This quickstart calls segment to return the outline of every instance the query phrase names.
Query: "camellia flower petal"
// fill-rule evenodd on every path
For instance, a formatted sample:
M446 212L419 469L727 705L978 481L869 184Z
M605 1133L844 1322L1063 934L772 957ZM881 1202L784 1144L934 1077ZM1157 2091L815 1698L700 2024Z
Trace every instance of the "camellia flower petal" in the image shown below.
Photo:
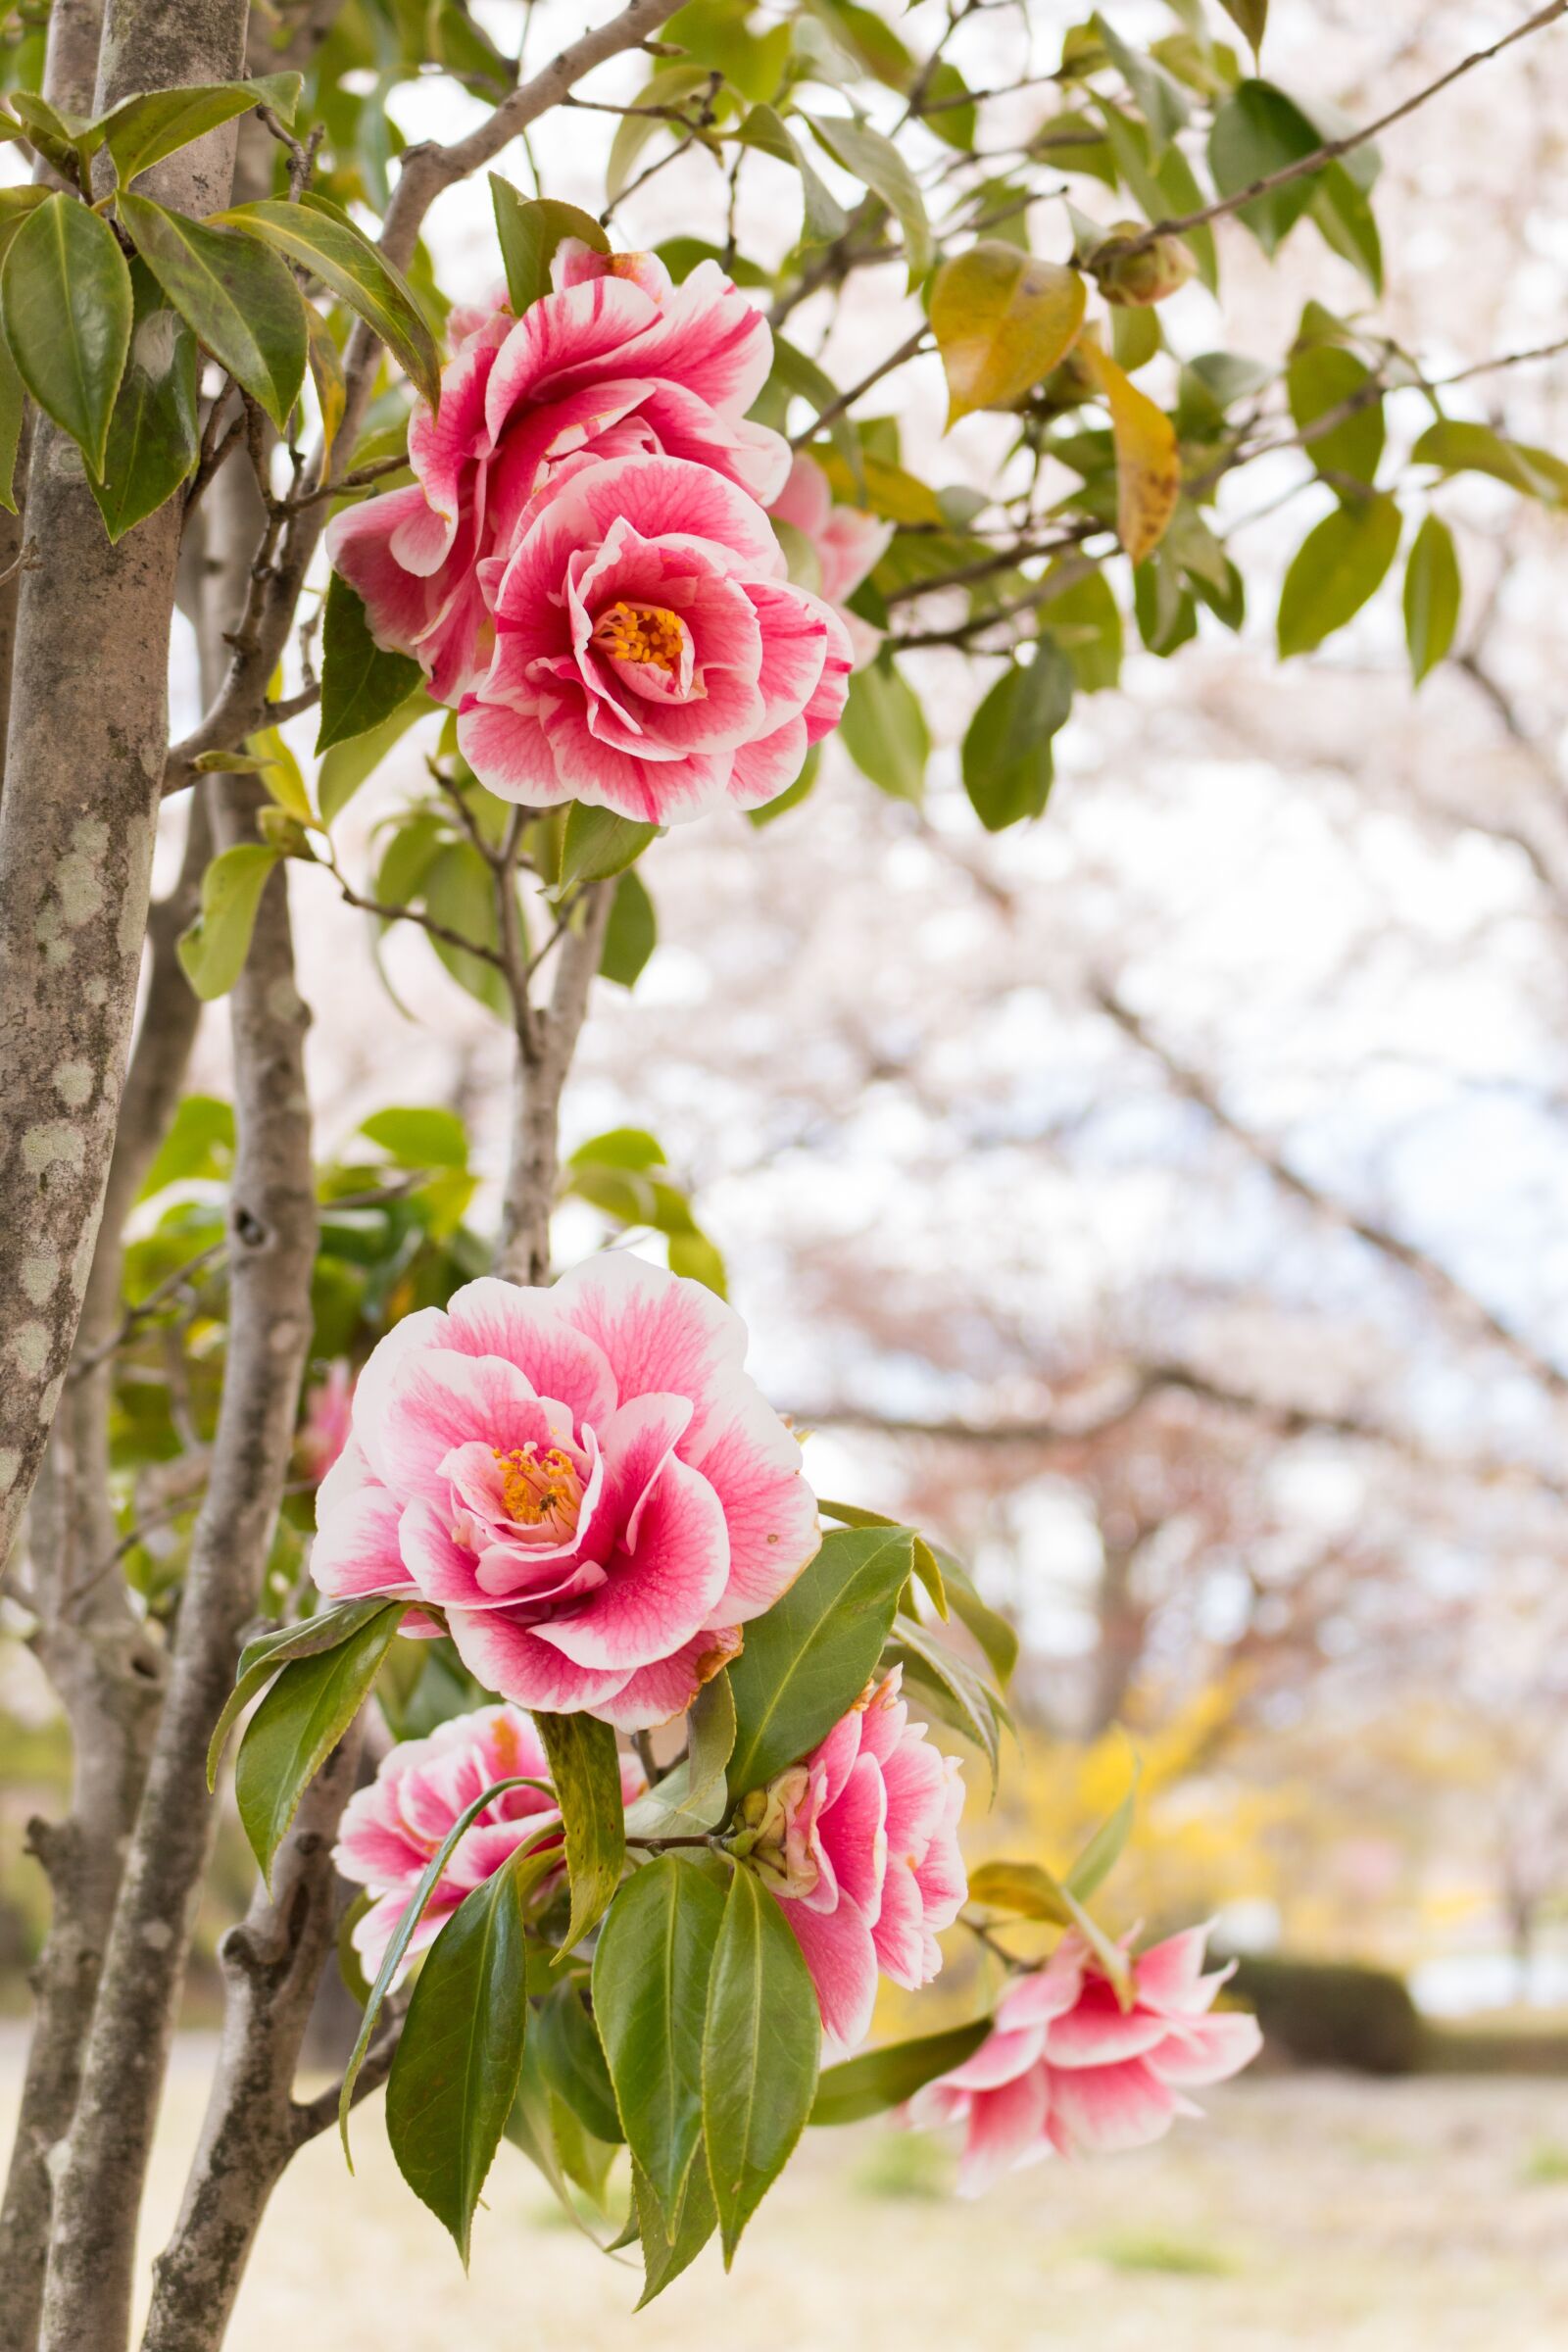
M864 666L876 654L883 632L846 608L848 599L871 571L894 537L895 525L853 506L835 502L827 474L815 461L803 453L795 457L784 486L768 507L772 516L799 531L811 547L817 564L821 595L837 612L851 639L856 669Z
M1134 2002L1124 2011L1087 1943L1075 1931L1066 1935L1044 1969L1015 1980L998 2006L993 2032L966 2062L914 2094L905 2120L922 2127L963 2123L965 2141L959 2176L959 2193L976 2196L1001 2176L1057 2153L1102 2152L1144 2145L1162 2136L1177 2114L1199 2114L1185 2090L1226 2080L1250 2063L1262 2044L1255 2018L1242 2013L1208 2013L1231 1968L1203 1974L1204 1930L1196 1928L1158 1943L1133 1961Z
M410 424L409 455L415 484L346 509L330 525L326 539L332 564L363 599L375 642L417 658L437 699L455 704L486 669L492 645L482 564L510 555L524 512L572 460L660 451L700 465L762 502L776 495L789 469L789 451L780 435L745 417L770 369L772 345L767 321L711 261L701 262L678 287L653 254L598 255L569 239L556 256L556 286L516 319L506 307L453 315L460 343L444 373L439 414L417 402Z
M585 465L560 479L535 507L509 562L484 568L497 641L489 669L460 706L459 744L477 776L501 798L537 807L576 800L662 824L688 818L728 799L746 808L767 802L795 781L808 750L842 714L853 655L848 633L830 603L789 583L777 539L757 502L710 467L664 456L638 456Z
M956 1832L964 1795L960 1764L933 1747L922 1724L910 1724L897 1666L826 1737L811 1755L743 1801L741 1819L750 1834L749 1859L780 1901L815 1983L829 2052L841 2053L861 2041L869 2030L879 1973L910 1991L936 1977L943 1961L936 1936L954 1923L967 1890Z
M817 1514L796 1442L743 1370L746 1330L732 1310L704 1288L619 1251L594 1258L546 1291L484 1278L399 1323L370 1355L355 1390L353 1437L319 1490L312 1574L335 1598L384 1593L440 1610L468 1670L505 1698L558 1712L589 1711L629 1730L679 1714L740 1644L739 1627L770 1606L818 1547Z
M373 1979L428 1863L463 1812L489 1788L512 1778L550 1779L548 1759L529 1716L510 1705L496 1705L451 1719L427 1738L399 1743L383 1758L373 1783L353 1794L345 1808L333 1860L342 1877L367 1888L373 1898L355 1926L351 1939L367 1977ZM560 1811L547 1791L519 1787L487 1803L458 1842L413 1934L397 1976L429 1945L468 1892L495 1873L526 1839L549 1847L561 1843ZM643 1791L644 1778L633 1758L621 1757L622 1795L628 1805Z

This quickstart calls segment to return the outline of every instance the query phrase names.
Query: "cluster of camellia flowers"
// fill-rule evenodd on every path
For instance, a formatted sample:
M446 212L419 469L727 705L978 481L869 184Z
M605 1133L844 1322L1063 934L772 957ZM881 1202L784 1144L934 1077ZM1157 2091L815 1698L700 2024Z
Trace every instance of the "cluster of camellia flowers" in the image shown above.
M768 375L773 348L766 320L710 259L677 286L654 254L600 254L569 238L556 253L554 287L515 318L508 307L453 314L458 348L443 376L439 413L416 403L408 437L415 483L341 513L327 534L332 563L363 600L375 642L418 659L435 697L459 710L458 741L476 776L501 798L539 808L576 800L662 825L730 802L747 808L769 802L798 779L808 749L839 721L853 665L875 646L874 632L840 609L887 544L888 526L833 502L822 470L746 414ZM822 592L794 583L767 509L810 543Z

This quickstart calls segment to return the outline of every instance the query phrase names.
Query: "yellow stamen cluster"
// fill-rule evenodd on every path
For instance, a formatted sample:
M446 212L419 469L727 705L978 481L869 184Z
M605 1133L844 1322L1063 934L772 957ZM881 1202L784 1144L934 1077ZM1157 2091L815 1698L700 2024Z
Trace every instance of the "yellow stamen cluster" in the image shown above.
M575 1532L581 1501L581 1483L574 1464L563 1449L552 1446L541 1455L535 1443L509 1451L493 1448L494 1457L501 1469L503 1500L510 1519L522 1526L545 1528L563 1538Z
M635 606L619 600L599 616L592 635L596 645L612 658L640 664L651 663L672 674L679 666L684 640L682 624L674 612L660 607Z

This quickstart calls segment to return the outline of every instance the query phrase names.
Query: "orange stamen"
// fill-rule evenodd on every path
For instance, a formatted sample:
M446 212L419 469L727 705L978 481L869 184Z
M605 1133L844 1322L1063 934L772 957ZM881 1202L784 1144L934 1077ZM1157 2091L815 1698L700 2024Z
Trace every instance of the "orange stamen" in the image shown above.
M493 1456L502 1470L503 1500L509 1517L517 1525L538 1528L564 1540L575 1533L582 1499L581 1480L574 1465L563 1448L551 1447L541 1455L534 1441L509 1451L493 1448Z
M683 625L675 614L666 609L618 601L599 616L593 631L593 642L611 658L640 664L653 664L671 674L679 668L684 641Z

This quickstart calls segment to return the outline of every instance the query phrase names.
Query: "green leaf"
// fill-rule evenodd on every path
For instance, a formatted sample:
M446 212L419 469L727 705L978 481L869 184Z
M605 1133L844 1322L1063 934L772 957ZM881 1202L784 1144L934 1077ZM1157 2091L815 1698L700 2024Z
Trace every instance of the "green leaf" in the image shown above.
M1219 0L1226 14L1237 25L1251 48L1255 57L1261 46L1267 22L1268 0Z
M1064 1883L1066 1892L1086 1903L1111 1872L1125 1848L1134 1820L1141 1768L1136 1765L1126 1795L1088 1842L1067 1873Z
M625 1820L628 1834L643 1838L701 1834L718 1827L729 1808L726 1772L737 1734L736 1707L727 1672L722 1670L701 1688L688 1715L688 1754L628 1809Z
M633 863L659 832L658 825L624 817L612 810L573 802L566 808L559 840L559 858L548 879L558 893L582 884L618 875Z
M843 168L880 198L901 223L911 289L927 272L934 257L934 244L923 197L909 165L893 141L867 123L851 118L804 117L821 147Z
M81 450L90 473L101 476L112 416L130 341L133 311L131 280L124 258L109 224L74 197L57 193L28 213L10 242L0 276L0 301L6 336L21 378L37 403Z
M937 1555L953 1610L985 1655L1001 1687L1004 1689L1017 1662L1019 1640L1013 1627L980 1595L967 1569L954 1554L938 1546Z
M702 2051L710 1967L725 1909L723 1891L701 1867L667 1854L635 1873L616 1893L600 1934L592 1974L594 2008L625 2138L659 2199L665 2241L674 2244L702 2132Z
M340 573L333 572L328 582L323 618L320 720L315 749L318 754L383 723L423 683L419 663L404 653L379 648L371 634L363 602Z
M534 2022L535 2051L549 2085L595 2137L607 2143L620 2143L623 2135L603 2047L575 1984L562 1984L543 2003Z
M430 1106L393 1106L374 1113L361 1123L358 1132L386 1152L400 1166L411 1169L440 1168L466 1169L468 1162L467 1135L462 1120L451 1110Z
M727 1276L723 1253L708 1236L698 1231L671 1234L667 1252L670 1272L698 1282L721 1298L727 1298Z
M220 1098L197 1094L182 1098L137 1195L139 1204L173 1183L195 1180L227 1181L232 1174L236 1130L232 1104Z
M382 1598L375 1596L324 1609L315 1616L257 1637L246 1643L239 1658L234 1689L225 1702L210 1741L207 1759L207 1783L210 1792L216 1786L218 1769L230 1728L248 1704L290 1659L323 1653L342 1644L392 1605Z
M810 1971L779 1905L753 1870L737 1865L732 1875L710 1980L702 2062L703 2127L709 2172L728 2269L746 2224L787 2162L805 2128L816 2089L821 2034L820 2012Z
M699 2153L689 2176L687 2188L672 2230L652 2181L640 2166L633 2164L634 2205L645 2263L645 2286L636 2308L640 2311L686 2270L714 2232L718 2222L705 2162Z
M302 75L293 72L257 80L187 85L128 96L93 125L107 146L122 186L166 156L262 103L269 104L286 120L291 122L302 84Z
M317 780L321 821L329 826L407 731L419 719L428 716L437 708L426 695L413 695L398 705L397 709L377 725L333 747L322 760Z
M113 543L165 503L193 470L200 452L196 340L189 326L169 304L156 280L139 258L130 266L134 310L127 365L112 416L101 482L89 475L89 484Z
M117 200L120 217L148 268L202 343L282 431L301 389L307 358L305 305L289 270L275 256L227 228L191 221L138 195L124 191Z
M797 171L803 189L803 238L809 243L832 242L848 227L848 216L811 165L801 146L772 105L753 105L735 134L740 143L758 148Z
M0 333L0 506L13 515L19 512L16 495L15 476L25 399L25 390L4 335Z
M883 2046L829 2069L821 2075L808 2122L814 2127L835 2127L856 2123L901 2105L927 2082L962 2064L990 2034L993 2021L988 2017L936 2034Z
M647 1131L633 1128L618 1128L591 1138L569 1154L567 1167L605 1166L639 1173L666 1164L664 1151L657 1139Z
M1054 780L1052 739L1069 715L1075 676L1068 657L1049 638L1040 639L1029 663L1010 662L984 697L965 734L962 750L962 772L965 790L985 828L992 833L1044 812Z
M931 738L918 698L889 656L852 674L839 735L860 772L891 797L921 805Z
M1348 349L1322 342L1295 352L1287 368L1287 389L1292 417L1303 435L1306 454L1318 472L1347 477L1369 488L1374 482L1386 439L1382 396L1369 369ZM1359 397L1364 405L1325 431L1309 433L1312 424Z
M902 1666L906 1690L918 1689L922 1704L929 1706L944 1722L978 1748L987 1761L994 1797L1000 1777L1001 1731L1012 1721L1004 1701L967 1660L957 1655L910 1617L903 1614L895 1619L891 1643L882 1663Z
M1086 693L1113 690L1119 682L1123 643L1122 619L1115 596L1102 571L1097 568L1057 590L1050 599L1050 634L1071 662L1077 690Z
M604 978L630 990L649 961L657 943L657 918L654 905L638 872L627 869L616 882L599 968Z
M810 1750L858 1699L875 1670L902 1591L913 1569L913 1536L906 1529L833 1530L785 1594L748 1628L745 1648L728 1668L739 1727L728 1769L729 1789L736 1799L760 1787Z
M1152 153L1156 159L1184 127L1191 112L1190 103L1179 82L1153 59L1123 41L1102 13L1091 18L1091 25L1109 58L1126 82L1150 135Z
M1451 419L1440 419L1424 431L1411 452L1412 463L1437 466L1445 472L1476 471L1491 475L1522 493L1553 506L1568 503L1568 464L1545 450L1505 438L1486 425Z
M525 1787L539 1789L543 1785L527 1776L517 1776L490 1785L466 1806L431 1856L407 1906L402 1911L365 2005L359 2033L342 2079L338 2110L340 2137L352 2171L348 2127L354 2088L383 2004L430 1898L462 1839L483 1809L513 1789ZM516 1849L512 1861L520 1869L524 1854L530 1865L530 1885L559 1865L559 1850L552 1845L540 1853L532 1840ZM535 1838L553 1836L556 1826L553 1819Z
M1011 407L1057 365L1078 338L1087 305L1086 280L1074 270L1033 257L1001 240L985 239L939 269L932 289L930 315L949 387L948 428L973 410Z
M1219 193L1228 198L1317 151L1323 143L1315 126L1285 93L1262 79L1244 80L1214 118L1208 141L1208 161ZM1270 257L1313 200L1318 175L1307 173L1240 208L1238 216Z
M623 115L615 129L606 168L606 192L608 201L613 205L624 191L645 146L661 130L680 135L678 125L659 115L633 110ZM698 65L670 65L654 74L635 98L634 109L674 108L699 91L706 91L710 81L710 72Z
M498 952L500 935L493 871L470 841L451 842L434 857L423 876L422 891L425 907L431 917L484 948ZM505 974L485 958L433 937L430 943L439 959L459 985L499 1018L511 1018L512 1004Z
M368 1693L401 1621L401 1603L385 1603L354 1632L325 1651L287 1660L250 1722L235 1760L235 1795L241 1823L268 1884L273 1857L294 1817L305 1789L343 1737Z
M1377 297L1383 293L1384 277L1381 238L1368 197L1345 164L1335 162L1312 181L1313 193L1308 212L1328 245L1360 271Z
M442 1929L421 1967L394 2057L386 2094L386 2125L392 2152L408 2184L449 2230L467 2266L472 2217L514 2098L522 2066L528 2009L521 1865L529 1858L516 1853L469 1893Z
M244 232L316 276L362 318L389 348L432 410L440 403L440 363L436 345L417 302L406 280L343 213L326 199L307 191L298 204L269 199L214 215L213 221Z
M1124 2007L1129 2003L1132 1966L1125 1950L1110 1940L1092 1919L1073 1890L1036 1863L1000 1861L984 1864L970 1875L968 1892L973 1902L1022 1918L1075 1928L1089 1945Z
M1460 571L1452 533L1440 516L1429 513L1418 531L1407 560L1403 591L1403 614L1413 683L1416 687L1447 655L1456 631L1461 596Z
M510 183L492 172L489 182L512 310L518 317L552 287L551 266L558 247L565 239L578 239L600 255L610 252L609 239L600 223L579 208L558 200L527 200Z
M570 1893L570 1921L562 1945L563 1958L598 1924L613 1896L623 1867L625 1851L624 1810L616 1737L611 1726L585 1713L560 1715L535 1710L533 1720L545 1747L564 1821L565 1854Z
M1290 564L1282 588L1278 620L1279 653L1282 659L1312 649L1350 620L1376 591L1393 563L1400 539L1401 519L1397 506L1386 493L1367 498L1358 507L1344 506L1312 529Z
M263 891L279 858L279 850L261 844L241 844L213 859L203 874L200 913L177 940L177 957L195 994L205 1002L220 998L232 988L244 964Z
M585 2131L571 2107L558 2095L539 2058L542 2012L529 2023L516 2096L505 2126L506 2135L535 2165L574 2227L598 2246L601 2241L584 2222L570 2190L573 2181L603 2209L604 2177L615 2157L615 2145L599 2141Z

